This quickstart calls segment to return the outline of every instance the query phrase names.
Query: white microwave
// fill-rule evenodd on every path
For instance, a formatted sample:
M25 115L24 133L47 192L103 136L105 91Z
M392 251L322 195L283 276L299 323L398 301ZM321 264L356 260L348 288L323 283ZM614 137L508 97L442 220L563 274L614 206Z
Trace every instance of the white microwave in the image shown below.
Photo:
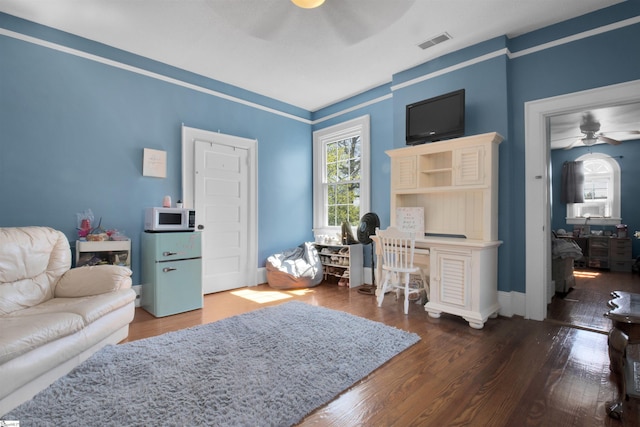
M158 232L195 231L195 210L179 208L151 207L146 209L144 227L145 231Z

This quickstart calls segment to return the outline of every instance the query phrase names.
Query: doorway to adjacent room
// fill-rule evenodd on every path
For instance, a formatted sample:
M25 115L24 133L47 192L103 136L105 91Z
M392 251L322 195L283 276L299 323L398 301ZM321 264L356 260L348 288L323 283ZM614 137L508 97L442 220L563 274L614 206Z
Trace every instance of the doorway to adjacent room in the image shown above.
M527 265L526 274L526 318L540 320L547 318L547 305L550 299L551 269L551 223L550 190L550 172L549 167L550 155L549 132L548 123L551 116L576 111L618 104L636 102L640 99L640 80L603 87L525 103L525 187L526 233L525 231Z

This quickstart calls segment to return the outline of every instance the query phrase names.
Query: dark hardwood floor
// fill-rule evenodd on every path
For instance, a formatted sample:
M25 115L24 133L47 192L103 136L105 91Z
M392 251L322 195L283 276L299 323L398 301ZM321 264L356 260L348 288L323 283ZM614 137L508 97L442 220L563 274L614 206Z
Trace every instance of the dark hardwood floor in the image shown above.
M611 298L610 293L616 290L636 293L640 293L640 275L620 272L611 272L607 270L591 269L575 269L574 274L576 285L565 297L555 296L549 305L547 319L559 323L606 333L611 329L611 321L603 315L607 310L607 303Z
M297 291L276 291L266 285L207 295L204 309L157 319L138 307L130 332L128 341L135 340L220 319L293 299L347 312L419 334L422 340L396 357L329 403L307 416L300 425L307 426L633 426L640 425L640 405L633 401L627 404L624 420L618 421L607 418L604 403L615 398L618 390L609 371L607 335L550 321L540 322L526 320L520 317L490 319L482 330L471 329L463 319L444 314L440 319L431 319L420 305L411 304L408 316L404 315L402 304L391 295L386 297L382 307L378 308L374 297L332 284L323 284L315 288Z

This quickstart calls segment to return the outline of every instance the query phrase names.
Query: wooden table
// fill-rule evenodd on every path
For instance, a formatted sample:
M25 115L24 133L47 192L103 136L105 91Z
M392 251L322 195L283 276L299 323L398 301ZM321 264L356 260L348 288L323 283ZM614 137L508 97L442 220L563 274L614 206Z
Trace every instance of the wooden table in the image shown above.
M640 398L640 392L635 385L635 378L639 375L640 361L634 359L630 354L630 345L640 344L640 294L619 291L615 291L611 293L613 299L608 302L610 310L604 315L613 321L613 326L609 334L609 346L610 368L615 375L619 393L617 401L607 403L607 412L610 417L617 419L622 419L623 404L629 397Z
M617 328L627 334L629 340L629 344L636 344L640 343L640 294L618 291L613 291L611 295L613 299L608 302L610 310L604 315L612 320L614 328Z

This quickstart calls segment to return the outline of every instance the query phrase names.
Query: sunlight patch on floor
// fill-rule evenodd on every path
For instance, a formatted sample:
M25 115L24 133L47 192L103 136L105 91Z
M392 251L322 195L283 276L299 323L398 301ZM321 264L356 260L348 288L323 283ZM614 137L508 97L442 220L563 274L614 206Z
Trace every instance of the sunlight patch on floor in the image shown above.
M585 271L574 271L574 276L578 278L592 279L597 278L600 274L599 272Z
M310 293L313 293L314 291L313 289L305 288L303 289L292 290L286 291L289 293L298 296L303 296Z
M246 299L250 300L256 303L263 304L275 301L287 299L292 297L292 296L282 292L276 291L259 291L247 289L243 289L236 291L232 291L231 294Z

